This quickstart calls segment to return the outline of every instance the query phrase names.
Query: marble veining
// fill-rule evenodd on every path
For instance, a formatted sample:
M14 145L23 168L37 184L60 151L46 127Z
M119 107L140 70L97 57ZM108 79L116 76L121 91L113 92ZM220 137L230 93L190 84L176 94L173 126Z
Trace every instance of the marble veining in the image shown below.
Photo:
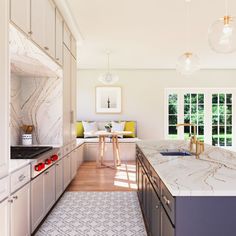
M236 153L221 148L205 145L205 151L200 155L200 159L198 159L194 156L177 156L179 157L161 156L160 151L167 149L181 149L188 150L190 145L185 141L141 141L136 143L140 148L148 160L173 196L236 196Z

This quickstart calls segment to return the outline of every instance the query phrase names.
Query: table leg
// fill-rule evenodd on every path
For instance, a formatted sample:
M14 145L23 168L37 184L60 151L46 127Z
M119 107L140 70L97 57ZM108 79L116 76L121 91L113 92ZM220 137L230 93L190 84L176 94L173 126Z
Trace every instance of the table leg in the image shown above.
M121 164L120 158L120 154L119 145L118 138L116 135L115 139L116 143L116 157L117 165L120 166Z
M113 153L114 166L115 170L117 167L116 152L116 146L115 137L113 134L112 139Z

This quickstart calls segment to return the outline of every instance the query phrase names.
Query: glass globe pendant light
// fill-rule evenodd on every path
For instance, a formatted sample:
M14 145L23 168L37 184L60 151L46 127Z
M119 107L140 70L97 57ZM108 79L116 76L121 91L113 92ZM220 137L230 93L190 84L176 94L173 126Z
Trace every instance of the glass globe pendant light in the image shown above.
M107 54L107 71L106 73L99 76L98 80L104 84L109 85L113 84L119 80L119 77L116 75L111 73L110 68L110 51L108 51Z
M188 50L182 54L178 59L176 67L177 71L181 74L185 76L189 76L191 75L200 69L200 61L198 56L190 50ZM185 0L185 1L187 4L186 24L186 32L187 46L189 49L189 2L190 4L191 0Z
M236 18L229 15L228 12L228 0L226 0L225 3L226 13L224 17L220 18L214 22L213 23L209 28L208 33L208 41L210 46L212 50L218 53L231 53L236 51L236 31L235 33L236 27Z

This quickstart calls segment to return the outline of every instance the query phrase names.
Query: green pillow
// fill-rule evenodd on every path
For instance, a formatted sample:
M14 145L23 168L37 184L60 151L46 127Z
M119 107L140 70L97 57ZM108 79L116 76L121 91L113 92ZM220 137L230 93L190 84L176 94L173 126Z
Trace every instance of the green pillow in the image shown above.
M133 133L126 135L124 135L124 138L135 138L136 136L136 122L132 121L126 121L125 123L125 127L124 131L129 131Z
M77 123L76 121L76 137L79 138L83 138L84 136L84 130L83 126L82 121L78 121Z

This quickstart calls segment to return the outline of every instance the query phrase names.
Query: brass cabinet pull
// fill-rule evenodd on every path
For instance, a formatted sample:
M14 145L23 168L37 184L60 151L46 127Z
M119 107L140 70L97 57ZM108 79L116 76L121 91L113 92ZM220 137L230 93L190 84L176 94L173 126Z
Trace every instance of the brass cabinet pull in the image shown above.
M49 48L45 46L44 48L45 50L49 50Z
M18 198L18 196L13 196L13 199L17 200Z
M163 199L166 205L169 205L170 204L170 200L164 195L163 194Z

